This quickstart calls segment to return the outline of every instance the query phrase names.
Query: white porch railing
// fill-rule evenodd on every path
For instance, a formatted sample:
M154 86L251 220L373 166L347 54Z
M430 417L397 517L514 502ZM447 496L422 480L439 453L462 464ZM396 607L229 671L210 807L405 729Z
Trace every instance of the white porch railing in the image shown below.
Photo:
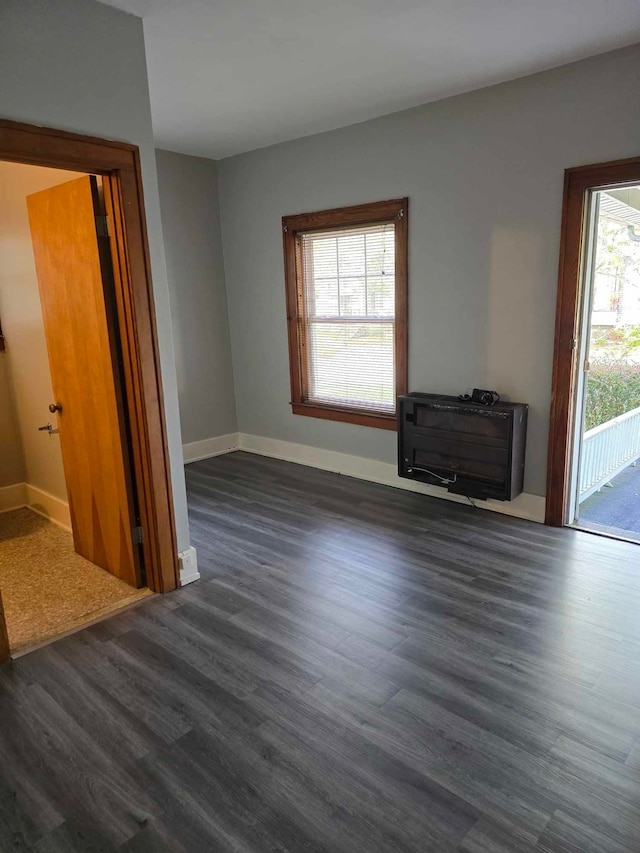
M579 487L579 502L583 501L609 481L617 474L640 457L640 407L639 407L585 432L583 437L580 464Z

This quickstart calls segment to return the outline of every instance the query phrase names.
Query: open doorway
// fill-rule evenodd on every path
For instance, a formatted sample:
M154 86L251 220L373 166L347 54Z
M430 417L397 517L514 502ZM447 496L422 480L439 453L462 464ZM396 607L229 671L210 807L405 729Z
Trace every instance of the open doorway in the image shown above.
M100 176L0 161L0 318L4 327L0 361L0 394L3 412L0 425L0 489L3 497L0 518L0 582L10 648L13 655L148 596L140 547L124 532L137 525L129 435L123 411L121 356L114 306L109 300L112 277L108 253L99 254L104 237L94 225L103 214Z
M576 413L569 522L583 529L640 542L640 403L640 185L594 190L590 193L586 227L582 322Z
M547 493L547 524L570 525L595 533L640 542L640 324L640 160L636 159L566 170L553 378Z
M179 585L170 472L138 149L127 143L104 140L0 119L0 162L55 170L56 185L30 193L27 208L46 342L51 392L44 419L39 399L35 429L43 440L60 443L68 512L63 497L43 500L40 513L34 514L27 483L0 491L0 509L27 508L27 530L9 537L22 543L38 533L44 517L48 523L62 506L57 532L63 534L65 512L73 535L72 553L88 562L105 579L122 581L133 594L146 583L152 592L169 592ZM0 577L0 664L10 656ZM17 326L8 318L0 342L0 358L10 353ZM21 461L4 452L1 467L17 469ZM5 421L13 421L14 432L20 431L16 413L8 415L9 405L4 408ZM16 507L16 488L27 495ZM50 444L49 462L55 458L55 444ZM15 396L15 389L9 389L3 402ZM54 580L44 586L54 595ZM65 551L58 541L53 551ZM25 519L16 518L13 530Z

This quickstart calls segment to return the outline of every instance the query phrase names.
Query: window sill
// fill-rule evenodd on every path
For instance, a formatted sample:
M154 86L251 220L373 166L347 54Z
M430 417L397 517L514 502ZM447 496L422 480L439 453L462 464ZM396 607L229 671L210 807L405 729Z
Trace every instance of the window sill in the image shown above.
M364 426L389 430L397 431L397 420L395 415L388 415L364 412L360 410L354 410L308 403L291 403L293 414L344 422Z

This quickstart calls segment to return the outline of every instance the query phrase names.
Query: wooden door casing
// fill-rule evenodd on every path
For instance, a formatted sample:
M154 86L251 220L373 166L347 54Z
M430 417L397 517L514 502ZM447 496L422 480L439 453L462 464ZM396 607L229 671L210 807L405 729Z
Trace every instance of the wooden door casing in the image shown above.
M567 169L565 173L556 315L548 453L545 523L554 526L564 526L569 488L576 375L577 341L579 330L579 312L582 295L582 279L586 209L589 191L609 187L640 182L640 157Z
M171 483L171 475L156 324L150 256L146 228L140 154L137 146L126 142L98 138L56 129L0 119L0 160L99 174L102 178L108 215L113 219L111 234L112 258L118 263L114 283L123 353L126 398L134 461L135 488L141 522L147 585L155 592L168 592L179 586L177 543Z

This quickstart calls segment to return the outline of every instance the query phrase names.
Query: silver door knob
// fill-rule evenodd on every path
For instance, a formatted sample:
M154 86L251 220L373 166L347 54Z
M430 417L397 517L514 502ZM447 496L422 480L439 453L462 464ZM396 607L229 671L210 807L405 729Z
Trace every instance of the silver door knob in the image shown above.
M51 413L54 414L57 412L62 412L62 405L58 402L54 403L51 403L48 408Z

